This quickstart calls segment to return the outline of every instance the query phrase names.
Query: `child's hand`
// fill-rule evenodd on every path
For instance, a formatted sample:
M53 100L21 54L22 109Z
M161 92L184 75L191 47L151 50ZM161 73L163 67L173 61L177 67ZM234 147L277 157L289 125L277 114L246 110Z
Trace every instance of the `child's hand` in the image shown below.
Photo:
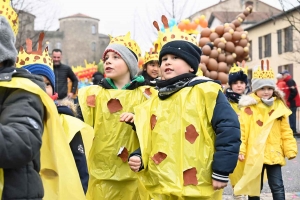
M239 154L238 158L241 162L245 160L245 156L243 154Z
M137 156L134 156L130 157L130 158L128 163L132 171L137 172L139 171L141 164L141 158Z
M134 121L133 117L134 119L134 114L132 113L122 113L120 117L120 122L129 122L133 123Z
M225 188L227 185L227 183L218 181L213 179L212 181L213 189L215 190L219 190Z

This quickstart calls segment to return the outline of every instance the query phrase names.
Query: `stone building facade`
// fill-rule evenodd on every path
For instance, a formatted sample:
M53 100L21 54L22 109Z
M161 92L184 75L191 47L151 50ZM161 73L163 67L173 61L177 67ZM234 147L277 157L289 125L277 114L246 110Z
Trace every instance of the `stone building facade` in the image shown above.
M50 54L53 49L61 49L63 53L62 58L62 63L66 64L70 66L77 66L79 65L84 66L84 59L89 63L95 62L98 63L102 57L102 55L110 40L108 36L98 32L99 24L99 19L94 18L81 14L74 15L62 18L59 19L59 29L55 31L45 31L45 37L43 43L43 47L48 46ZM35 16L27 12L19 11L20 29L18 34L17 39L16 47L19 48L20 46L25 44L26 38L31 38L33 42L33 46L35 45L39 35L40 31L34 29L34 22Z

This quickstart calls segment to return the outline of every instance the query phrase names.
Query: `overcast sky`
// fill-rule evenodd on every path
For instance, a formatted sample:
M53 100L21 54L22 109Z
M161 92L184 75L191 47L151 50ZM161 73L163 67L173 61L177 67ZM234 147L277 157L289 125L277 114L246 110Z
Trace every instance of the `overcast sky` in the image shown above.
M207 1L203 0L40 0L48 3L39 4L37 0L25 0L25 2L35 1L34 7L28 5L27 9L36 16L36 29L40 30L44 29L49 30L57 30L59 27L58 19L64 17L80 13L87 15L91 17L100 19L99 29L99 33L110 34L114 36L126 34L128 31L132 31L132 36L139 42L142 49L144 50L150 48L151 44L149 40L155 40L155 30L152 26L152 22L155 20L159 20L162 14L166 14L172 10L172 1L174 1L175 6L176 20L179 21L202 9L215 4L221 0L211 0ZM264 2L270 4L275 7L281 9L280 4L278 0L261 0ZM300 4L295 0L284 0L288 6ZM147 34L147 38L143 39L144 37L145 32Z

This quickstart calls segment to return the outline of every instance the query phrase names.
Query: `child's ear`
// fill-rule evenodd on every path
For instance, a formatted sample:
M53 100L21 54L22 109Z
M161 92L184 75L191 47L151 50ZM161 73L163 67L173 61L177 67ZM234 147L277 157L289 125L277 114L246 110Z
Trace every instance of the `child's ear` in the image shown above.
M194 72L194 69L190 67L189 72Z

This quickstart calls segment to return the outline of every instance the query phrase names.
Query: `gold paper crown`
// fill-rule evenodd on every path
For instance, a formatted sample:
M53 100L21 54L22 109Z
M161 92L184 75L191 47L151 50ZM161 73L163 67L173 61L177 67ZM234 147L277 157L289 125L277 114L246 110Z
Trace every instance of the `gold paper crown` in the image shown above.
M274 79L275 77L273 70L270 68L269 64L269 60L265 61L267 62L267 70L264 69L264 60L261 60L261 64L260 68L259 68L255 71L253 73L253 79Z
M158 40L160 43L160 48L165 44L171 41L180 40L182 40L190 42L196 45L197 45L197 41L195 37L194 36L180 30L176 24L175 24L171 27L169 27L168 20L163 14L161 19L164 26L162 30L160 30L157 22L155 20L153 23L154 27L158 30Z
M146 52L145 54L144 61L145 64L150 61L158 61L159 59L158 45L156 42L154 52L151 47L150 52Z
M5 17L9 22L11 27L12 28L15 35L17 35L18 31L18 27L19 23L18 20L18 16L17 14L11 6L10 4L10 0L0 0L0 15Z
M44 32L41 32L39 36L38 45L37 51L32 51L32 40L30 39L26 39L26 51L21 47L17 58L16 67L19 68L32 64L41 64L46 65L52 69L53 71L53 61L48 52L48 48L47 46L43 52L42 49L42 44L44 37Z
M114 38L110 36L110 44L120 44L125 46L131 50L136 56L137 58L141 57L141 51L138 45L135 41L130 38L130 32L128 32L125 36L121 36L115 37Z
M248 68L249 67L245 66L245 61L243 61L241 65L238 61L238 65L237 65L234 63L232 67L230 69L229 74L238 73L236 72L242 71L244 71L242 72L246 75L248 75Z

